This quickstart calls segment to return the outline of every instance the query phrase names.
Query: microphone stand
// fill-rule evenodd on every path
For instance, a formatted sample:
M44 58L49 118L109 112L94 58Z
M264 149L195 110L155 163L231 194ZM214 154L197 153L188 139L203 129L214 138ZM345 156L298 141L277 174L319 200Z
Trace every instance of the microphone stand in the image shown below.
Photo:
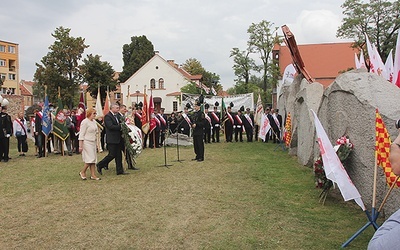
M169 166L173 166L171 164L167 164L166 148L166 140L168 136L169 132L169 123L168 126L164 136L163 146L164 150L164 165L159 166L162 167L163 167L163 166L167 168L169 168Z
M185 160L180 160L179 153L179 131L183 122L185 121L186 123L186 121L182 116L182 120L178 123L176 132L177 134L177 144L176 142L177 148L177 160L175 161L179 162L183 163L181 162Z

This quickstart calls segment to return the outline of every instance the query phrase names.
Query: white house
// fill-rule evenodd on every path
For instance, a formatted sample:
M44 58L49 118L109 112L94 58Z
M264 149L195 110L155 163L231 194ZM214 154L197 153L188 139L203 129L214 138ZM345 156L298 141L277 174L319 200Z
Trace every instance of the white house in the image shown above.
M180 110L180 99L181 95L180 88L191 82L200 83L202 76L200 75L191 75L176 64L175 64L174 60L166 60L157 53L154 56L125 82L120 84L121 88L122 101L127 107L131 107L136 103L143 102L144 90L149 97L152 94L154 102L155 110L158 110L164 107L167 114Z

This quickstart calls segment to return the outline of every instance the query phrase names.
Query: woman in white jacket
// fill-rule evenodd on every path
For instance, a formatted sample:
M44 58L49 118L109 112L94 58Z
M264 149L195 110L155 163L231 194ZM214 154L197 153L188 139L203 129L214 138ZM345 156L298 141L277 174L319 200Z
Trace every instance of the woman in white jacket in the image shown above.
M16 119L13 122L13 131L14 135L17 139L17 147L19 154L19 156L25 156L25 152L26 154L28 150L27 137L27 129L28 131L26 119L25 120L22 112L19 112Z

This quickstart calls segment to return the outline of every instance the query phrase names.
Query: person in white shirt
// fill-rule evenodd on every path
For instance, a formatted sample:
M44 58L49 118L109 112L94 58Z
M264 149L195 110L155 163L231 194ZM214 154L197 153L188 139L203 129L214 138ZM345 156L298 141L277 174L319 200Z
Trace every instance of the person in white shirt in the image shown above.
M16 119L13 122L13 131L14 135L17 139L17 147L19 154L19 156L25 156L28 150L27 137L28 129L26 120L25 120L22 112L19 112Z

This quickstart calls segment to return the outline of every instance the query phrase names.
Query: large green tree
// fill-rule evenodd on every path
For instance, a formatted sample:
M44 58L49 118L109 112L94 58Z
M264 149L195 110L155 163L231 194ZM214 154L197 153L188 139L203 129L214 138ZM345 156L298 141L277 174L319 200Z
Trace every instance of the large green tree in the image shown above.
M200 61L194 58L188 58L182 65L182 69L183 69L187 72L192 75L202 75L202 84L210 88L213 87L217 92L221 90L222 90L222 86L219 82L220 80L220 76L215 73L206 70L202 65ZM182 92L189 93L199 93L201 92L199 88L196 91L195 86L195 85L191 86L184 86L181 90ZM187 92L187 91L191 91L192 92Z
M250 78L251 72L251 70L257 70L257 67L254 59L249 56L252 52L249 47L247 50L241 51L237 48L233 48L231 51L230 57L233 57L234 64L233 67L234 72L237 77L235 80L236 83L244 83L243 86L246 94L249 90L249 86L248 86Z
M262 62L261 69L263 80L263 89L265 93L267 91L268 81L268 76L274 77L278 77L279 73L277 72L275 67L272 67L273 62L271 57L273 48L275 43L279 43L281 38L275 34L278 28L279 27L273 27L273 23L263 20L259 23L252 23L249 27L247 31L249 35L248 46L250 51L254 51L259 53L260 58Z
M135 36L131 37L131 44L124 44L122 53L123 57L123 63L124 61L123 69L119 77L119 80L121 83L126 81L130 77L146 63L155 55L154 48L153 44L149 41L145 35L140 36Z
M66 104L72 108L74 97L76 94L82 79L79 67L79 62L85 49L90 46L85 44L85 39L81 37L74 37L70 36L70 29L60 26L51 35L55 38L55 42L49 46L49 52L42 58L41 63L36 63L37 69L34 75L35 80L37 85L35 89L39 91L45 86L47 86L47 93L51 102L56 102L58 94L58 89L60 89L61 98L64 104Z
M384 61L385 61L391 49L395 48L397 33L396 31L400 29L400 5L399 1L370 0L371 1L366 2L359 0L346 0L342 5L344 17L342 23L337 32L337 37L342 38L354 39L354 47L365 48L365 34L367 34L371 43L375 44L379 53Z
M111 91L116 91L117 82L114 78L114 74L115 72L109 62L105 61L101 61L101 55L95 55L89 54L91 55L87 55L87 58L83 59L83 63L80 67L84 79L88 84L87 90L93 98L96 98L98 93L98 87L100 87L100 93L102 102L103 104L106 96L107 87Z

